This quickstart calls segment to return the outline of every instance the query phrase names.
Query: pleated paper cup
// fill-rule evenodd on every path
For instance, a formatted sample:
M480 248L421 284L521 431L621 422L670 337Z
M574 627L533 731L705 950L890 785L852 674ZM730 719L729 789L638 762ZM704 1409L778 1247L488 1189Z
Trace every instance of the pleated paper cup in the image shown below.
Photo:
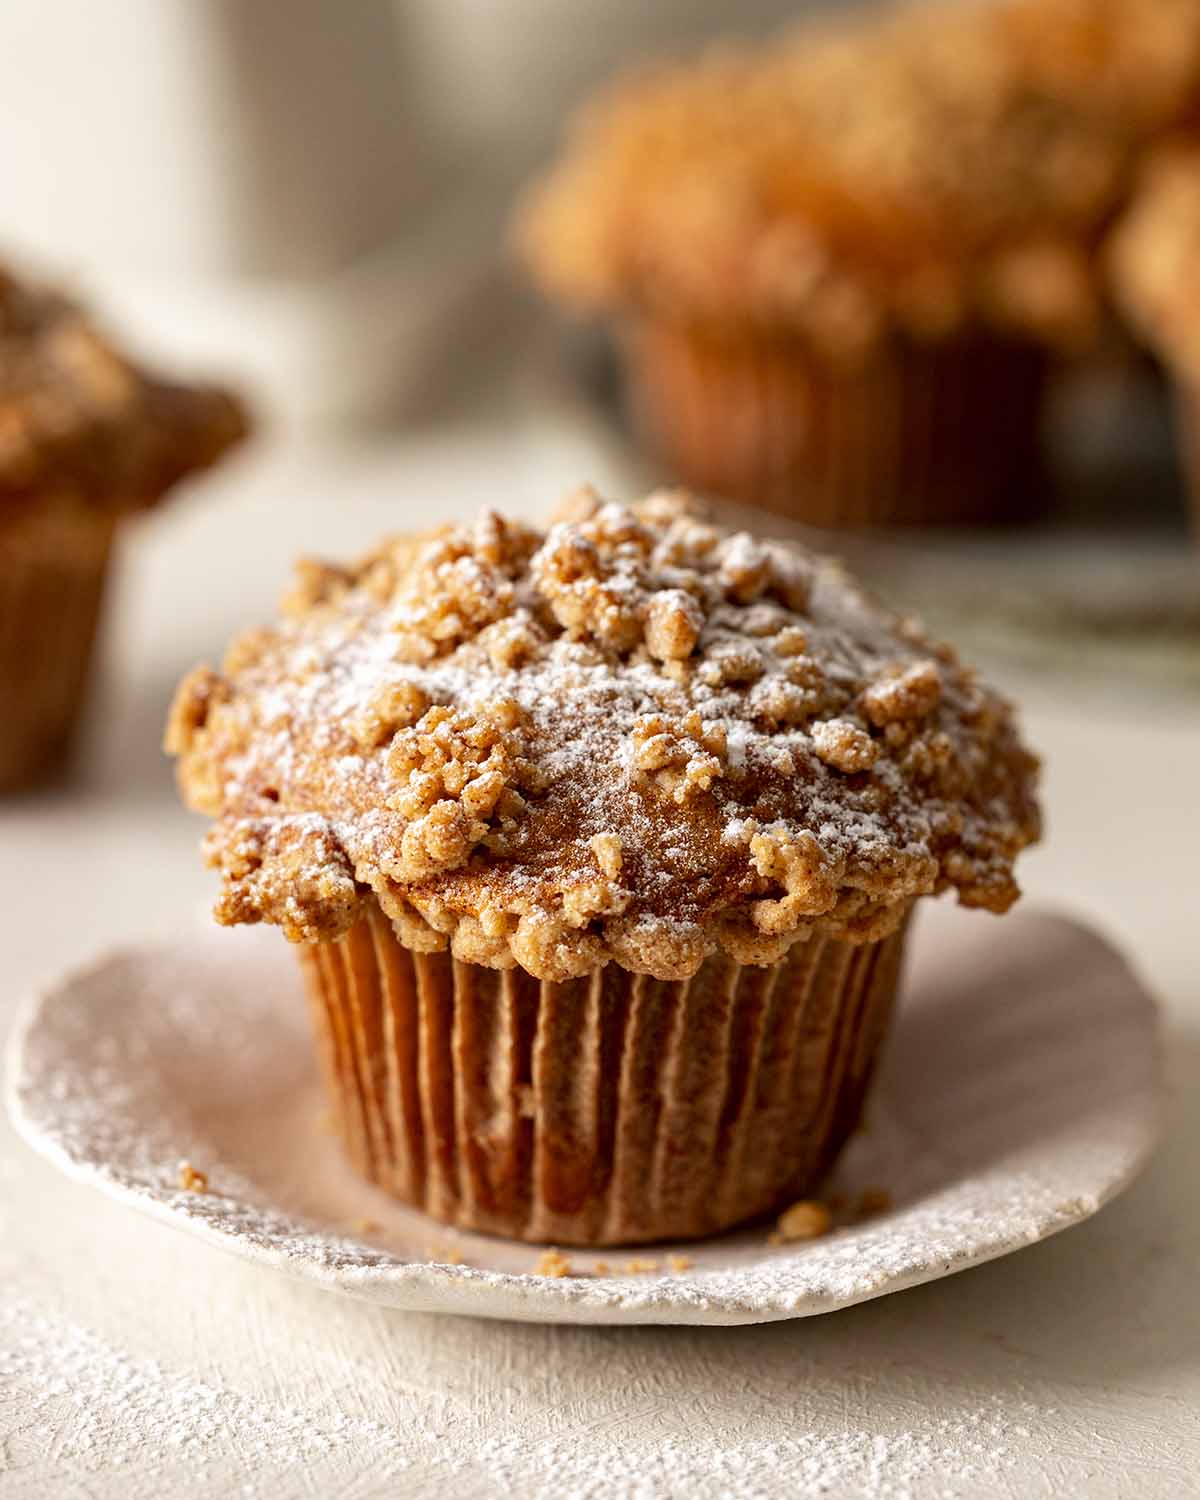
M113 517L48 506L32 509L23 517L0 520L0 730L0 791L15 789L48 774L60 764L70 744L83 703L101 607L114 527Z
M1028 519L1046 499L1040 427L1049 360L1036 348L982 337L924 345L895 340L858 362L844 367L817 358L800 339L754 337L723 339L656 320L629 326L622 341L633 421L670 470L670 478L707 493L781 512L811 525L839 529L884 526L982 524Z
M689 981L659 981L609 966L588 977L560 983L541 982L520 969L498 971L402 947L386 917L375 906L344 938L300 949L326 1081L349 1157L364 1177L444 1223L529 1241L598 1246L700 1237L774 1211L815 1189L857 1122L896 990L904 934L860 946L820 936L796 945L774 968L748 967L714 956Z
M1178 385L1174 392L1174 417L1178 444L1181 456L1189 509L1189 518L1194 541L1200 546L1200 381Z

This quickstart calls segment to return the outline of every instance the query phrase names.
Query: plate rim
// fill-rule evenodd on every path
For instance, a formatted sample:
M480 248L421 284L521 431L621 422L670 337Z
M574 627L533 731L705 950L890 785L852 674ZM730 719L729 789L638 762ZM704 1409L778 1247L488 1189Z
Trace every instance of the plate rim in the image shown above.
M171 1201L159 1190L76 1153L37 1115L24 1062L36 1026L55 1001L114 967L152 957L177 959L183 945L214 947L211 933L190 928L175 938L116 944L36 985L19 1004L4 1047L4 1101L10 1121L25 1144L73 1182L90 1187L149 1218L246 1263L284 1274L288 1279L387 1308L546 1323L741 1326L824 1315L943 1278L1005 1256L1086 1221L1125 1190L1143 1170L1161 1135L1163 1081L1160 1006L1122 950L1085 920L1042 902L1020 914L1067 922L1117 959L1130 976L1131 999L1145 1014L1151 1081L1137 1134L1103 1186L1030 1215L1018 1229L899 1272L879 1272L877 1279L843 1295L832 1292L764 1292L747 1299L728 1293L700 1300L680 1294L697 1279L725 1273L695 1267L689 1275L580 1277L557 1278L427 1260L334 1266L288 1252L289 1240L267 1245L188 1211L185 1203ZM314 1224L310 1231L355 1245L353 1235L338 1236Z

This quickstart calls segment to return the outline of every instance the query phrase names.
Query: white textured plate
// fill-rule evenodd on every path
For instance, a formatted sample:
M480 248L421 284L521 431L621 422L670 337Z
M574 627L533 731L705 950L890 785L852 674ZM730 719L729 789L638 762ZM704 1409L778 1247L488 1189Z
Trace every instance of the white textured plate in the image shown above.
M184 939L171 950L150 948L114 953L33 998L13 1039L9 1077L10 1110L27 1140L75 1178L251 1260L342 1292L399 1307L545 1321L737 1324L821 1313L949 1274L1037 1241L1090 1216L1134 1176L1154 1143L1157 1085L1154 1006L1121 957L1087 928L1053 915L1019 912L999 922L927 904L919 922L897 1027L862 1130L850 1144L833 1185L854 1195L867 1186L886 1188L894 1207L815 1241L771 1248L763 1225L703 1243L636 1251L656 1269L628 1270L633 1252L568 1252L574 1274L558 1280L532 1275L537 1249L444 1229L355 1179L326 1132L294 957L276 933L215 933ZM197 1194L178 1187L181 1158L207 1173L211 1190ZM671 1270L672 1254L689 1257L689 1267Z

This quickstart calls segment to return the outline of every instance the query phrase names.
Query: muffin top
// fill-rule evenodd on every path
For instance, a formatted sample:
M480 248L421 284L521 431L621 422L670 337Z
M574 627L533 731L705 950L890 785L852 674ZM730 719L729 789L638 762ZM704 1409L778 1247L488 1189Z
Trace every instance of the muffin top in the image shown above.
M1097 235L1125 189L1136 142L1187 107L1200 79L1200 0L1006 0L990 5L940 2L803 27L765 47L715 51L692 63L660 67L622 80L578 118L558 166L531 192L518 223L519 248L548 292L578 309L653 314L725 334L761 329L802 335L829 356L859 357L891 330L930 340L976 325L1076 348L1095 335L1102 301L1091 257Z
M1195 111L1200 99L1200 7L1195 0L999 0L996 12L1024 72L1057 97L1092 115L1102 113L1114 117L1124 131L1144 135L1154 133Z
M1038 834L1034 758L1020 745L1009 706L916 625L869 602L832 560L708 524L684 496L662 492L626 509L583 491L547 533L484 510L474 525L386 543L352 568L303 563L279 624L236 640L219 674L201 666L180 684L166 734L187 803L215 818L205 849L223 879L219 922L275 922L295 941L334 939L356 921L372 893L411 949L451 948L459 959L561 981L609 962L665 979L688 976L715 950L744 963L770 963L816 927L859 941L881 937L900 923L915 897L954 887L962 904L1003 912L1017 896L1012 860Z
M221 389L166 382L120 353L77 306L57 293L20 281L0 266L0 512L37 501L87 505L118 512L150 505L185 474L212 463L247 431L246 414L237 399Z
M1166 143L1148 159L1131 206L1114 231L1107 251L1114 296L1146 343L1187 378L1200 380L1200 140L1193 138Z

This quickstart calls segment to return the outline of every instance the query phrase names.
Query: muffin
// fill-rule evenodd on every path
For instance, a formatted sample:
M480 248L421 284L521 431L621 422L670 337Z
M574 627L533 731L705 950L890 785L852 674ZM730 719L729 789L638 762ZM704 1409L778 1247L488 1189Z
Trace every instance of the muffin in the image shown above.
M231 396L219 390L166 383L134 364L116 350L77 307L54 292L26 284L0 268L0 702L0 791L22 785L53 769L68 747L82 702L114 536L124 515L154 503L182 477L215 461L246 429L242 409Z
M1022 71L1055 97L1089 115L1105 115L1117 122L1124 133L1145 142L1194 112L1200 100L1200 7L1195 0L1000 0L995 12Z
M1020 744L1009 707L920 628L865 599L833 561L708 524L682 495L662 493L625 509L586 492L548 533L484 510L475 524L384 545L353 567L304 564L279 624L236 640L219 674L201 666L180 685L166 735L187 804L215 819L204 847L223 884L215 915L222 924L273 922L300 948L327 1083L353 1164L379 1186L449 1224L530 1240L589 1246L702 1236L780 1208L820 1181L856 1123L896 992L909 916L918 897L953 889L964 904L1002 913L1017 896L1013 859L1038 834L1034 759Z
M1147 160L1138 193L1112 235L1107 257L1115 299L1128 317L1129 324L1169 373L1173 389L1177 433L1190 499L1193 530L1200 539L1200 139L1190 138L1166 143Z
M626 369L633 417L676 478L718 495L773 507L820 526L1013 520L1037 508L1043 495L1040 429L1046 380L1058 360L1090 348L1104 323L1094 247L1124 192L1139 144L1189 105L1200 73L1200 7L1195 0L1060 0L965 6L955 0L805 27L764 47L715 51L695 62L645 71L620 82L577 120L559 164L533 189L517 219L518 248L549 297L611 326Z

